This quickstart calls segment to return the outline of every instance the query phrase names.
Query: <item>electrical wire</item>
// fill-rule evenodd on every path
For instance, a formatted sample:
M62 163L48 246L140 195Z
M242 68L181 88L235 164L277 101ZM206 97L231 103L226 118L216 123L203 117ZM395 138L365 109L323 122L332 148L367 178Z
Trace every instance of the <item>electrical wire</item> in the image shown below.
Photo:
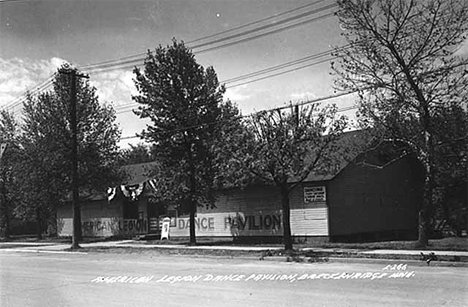
M315 59L317 59L328 55L334 50L329 50L311 55L298 59L284 63L254 72L250 73L244 75L221 81L218 83L228 85L226 88L232 88L266 79L295 71L309 67L321 64L332 60L337 57L325 59L317 62L311 63L304 65L291 69L274 74L252 80L239 84L235 84L231 86L228 84L250 79L253 77L269 73ZM133 108L140 105L137 103L128 103L130 104L125 104L115 107L116 114L120 114L133 111ZM338 48L341 50L345 50L350 48L352 46L349 44Z
M239 84L235 84L231 86L226 84L235 83L241 81L250 79L253 77L263 74L286 68L293 65L297 65L297 64L324 56L328 54L328 51L317 54L309 56L296 60L292 61L268 68L255 72L222 81L218 83L227 85L226 88L232 88L243 85L274 77L292 72L331 61L333 58L326 59L316 62L301 66L277 73L258 78L245 82ZM129 104L121 105L117 108L115 108L117 114L124 113L132 111L132 107L136 107L139 105L136 103L131 103ZM129 107L131 109L125 109Z
M210 38L218 36L235 31L236 30L248 27L252 25L260 23L264 21L272 19L313 5L323 2L325 0L321 0L297 8L267 17L247 24L241 25L231 29L220 32L191 41L187 42L186 44L189 48L190 44ZM101 66L101 64L114 64L119 65L123 63L132 63L135 61L139 61L143 60L146 53L141 53L132 55L112 60L109 60L97 63L92 64L88 64L81 67L83 69L93 69ZM285 22L300 18L299 15L294 15L296 16L289 17L287 21L281 20L273 24L267 25L261 27L273 27ZM257 28L246 31L235 35L244 35L259 31L262 29ZM191 47L193 49L210 44L214 43L213 41L202 44L196 45ZM338 6L335 2L334 4L327 6L327 9ZM221 38L219 42L231 39L232 38ZM314 11L320 12L325 9L320 8ZM308 13L306 11L307 16L311 14L310 10Z
M252 40L260 38L265 36L274 34L282 32L297 27L313 22L317 21L334 16L334 13L330 13L317 17L313 18L297 23L290 25L264 33L258 34L254 36L248 37L243 39L228 43L218 46L207 48L196 52L196 54L201 54L207 52L212 51L231 46L246 42Z
M367 89L360 89L358 90L348 91L331 95L321 97L301 102L295 104L287 105L280 107L271 108L253 112L247 115L242 115L229 119L221 121L215 121L207 123L180 128L169 131L166 133L170 136L180 132L203 127L216 124L222 122L227 122L255 116L267 112L271 112L278 111L292 107L308 105L309 104L321 102L332 99L353 94L359 91L365 90ZM337 113L351 110L359 108L357 106L350 106L337 109ZM120 138L120 140L130 139L135 138L140 138L136 135L134 136L128 136Z
M297 15L290 17L280 21L262 26L243 32L218 39L192 46L189 48L196 49L221 42L227 41L236 38L254 33L280 25L294 21L301 18L316 14L337 6L335 2L334 4L326 6L325 7L310 11ZM297 25L291 25L284 28L286 29ZM334 12L330 14L334 15Z
M187 42L187 44L189 44L204 40L210 38L218 36L223 34L230 33L243 28L249 27L249 26L261 23L261 22L276 18L302 9L311 6L318 4L327 0L320 0L312 3L307 4L281 13L278 13L262 19L245 24L236 27L220 32L207 36Z
M294 15L278 21L272 24L265 25L239 33L227 37L223 37L213 41L203 43L193 46L194 49L203 47L233 39L242 36L257 32L286 23L336 7L336 3L319 8ZM114 70L135 67L135 64L140 64L144 58L140 58L141 54L129 56L115 60L110 60L94 64L85 65L77 68L88 73L102 73ZM324 18L334 15L331 13L321 17L310 19L299 23L290 25L265 33L258 34L252 37L248 37L241 40L232 42L225 44L202 50L198 53L202 53L231 46L237 44L290 29L294 27L298 26ZM324 2L321 0L306 5L271 16L221 32L192 41L195 42L221 35L256 24L303 9L304 8ZM25 95L8 103L9 107L13 108L25 101ZM35 87L39 88L29 93L35 94L42 90L47 89L39 84ZM51 80L45 80L46 83Z

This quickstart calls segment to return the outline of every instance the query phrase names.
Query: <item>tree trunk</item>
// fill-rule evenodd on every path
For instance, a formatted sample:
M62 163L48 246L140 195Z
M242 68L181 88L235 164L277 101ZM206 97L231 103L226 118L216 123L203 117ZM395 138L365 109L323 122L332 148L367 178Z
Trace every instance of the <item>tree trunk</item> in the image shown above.
M39 208L36 208L36 224L37 222L36 233L37 239L40 240L42 239L42 223L41 219L40 210Z
M8 214L8 209L5 205L5 235L5 239L10 239L10 218Z
M281 192L282 205L283 227L283 239L286 251L292 251L293 249L293 243L291 234L290 219L290 207L289 190L287 186L283 186L280 188Z
M425 247L428 245L427 224L428 220L427 213L428 212L423 209L419 211L418 226L418 246L421 247Z
M77 197L76 202L74 201L72 205L73 211L73 229L72 244L71 248L74 249L78 249L80 248L79 243L82 239L81 220L81 211L79 202Z
M430 226L430 221L432 216L433 210L433 186L434 188L433 179L433 173L434 169L433 164L433 157L434 149L433 145L432 134L426 131L424 140L425 142L425 148L427 148L427 157L425 163L425 177L424 184L423 203L419 213L418 226L418 247L427 247L428 243L428 237Z
M190 212L189 221L190 227L189 225L190 239L190 245L196 245L196 239L195 220L195 216L197 209L197 202L195 196L196 192L195 171L195 167L194 167L191 153L191 151L189 156L190 156L189 160L190 164L190 196L189 194L190 200Z
M187 158L188 162L189 180L189 200L190 198L189 207L189 225L190 245L196 245L195 219L196 209L197 211L196 190L196 174L192 148L191 136L184 134Z
M190 210L189 223L190 241L190 245L196 245L196 240L195 223L196 203L193 199L190 202Z
M1 214L0 218L1 222L1 226L4 226L4 232L3 234L6 240L10 238L10 226L9 211L9 207L7 204L5 189L5 180L3 177L2 182L2 189L0 197L0 204Z
M5 239L9 239L10 237L10 223L8 206L7 206L5 201L5 197L2 197L0 200L1 215L0 217L1 225L3 228L3 233L1 234Z
M5 212L5 216L4 214L5 222L5 231L4 236L5 234L5 239L9 239L10 237L10 224L9 211L7 206L6 205L4 206Z

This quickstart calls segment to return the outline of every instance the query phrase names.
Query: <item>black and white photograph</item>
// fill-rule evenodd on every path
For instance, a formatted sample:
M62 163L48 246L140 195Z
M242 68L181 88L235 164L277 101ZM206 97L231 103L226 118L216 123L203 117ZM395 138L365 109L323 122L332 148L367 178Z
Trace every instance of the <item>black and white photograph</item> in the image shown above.
M0 0L0 307L156 306L199 307L255 306L394 307L468 307L468 0Z

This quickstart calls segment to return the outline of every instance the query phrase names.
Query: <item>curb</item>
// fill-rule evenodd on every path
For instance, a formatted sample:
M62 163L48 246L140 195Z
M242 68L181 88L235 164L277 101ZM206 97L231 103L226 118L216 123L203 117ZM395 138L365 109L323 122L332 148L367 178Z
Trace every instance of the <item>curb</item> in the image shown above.
M428 266L427 262L421 259L421 256L416 254L389 254L367 253L336 251L332 251L328 252L322 251L313 252L308 255L301 255L291 256L283 255L279 256L265 254L265 250L248 250L210 249L206 247L199 250L203 253L197 253L197 249L193 248L188 249L181 247L168 248L164 246L143 246L139 247L122 245L106 246L88 246L84 248L87 253L98 252L100 249L105 250L112 249L153 251L164 250L170 254L175 253L184 256L188 256L212 258L213 257L217 258L221 257L223 258L278 262L313 263L333 262L338 263L386 263L393 262L397 263L406 262L416 266ZM438 255L438 259L429 262L429 266L446 267L468 267L468 256ZM51 246L42 246L34 249L35 252L66 253L76 253L76 251L70 251L66 249L52 249ZM1 248L5 250L15 251L34 252L30 245L29 248Z
M288 256L269 256L267 257L261 257L259 260L275 262L292 262L308 264L321 263L325 262L336 263L361 263L359 264L374 263L389 264L389 262L397 264L404 262L404 263L419 267L425 267L429 266L436 267L468 267L468 262L452 261L431 261L428 266L427 261L411 259L406 259L405 257L397 258L387 258L381 257L377 258L367 257L332 257L334 256L326 257L304 257L298 256L294 257Z

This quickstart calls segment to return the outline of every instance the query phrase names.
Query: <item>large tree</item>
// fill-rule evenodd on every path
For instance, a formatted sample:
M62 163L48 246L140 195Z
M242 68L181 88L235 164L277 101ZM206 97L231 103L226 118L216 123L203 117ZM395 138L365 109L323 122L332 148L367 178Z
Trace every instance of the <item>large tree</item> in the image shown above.
M380 133L381 138L403 141L408 147L416 153L425 169L424 196L419 212L419 237L418 242L422 247L427 245L431 219L434 211L433 194L438 163L437 154L438 146L465 143L467 139L466 127L463 134L446 131L441 133L440 117L453 124L444 124L445 129L456 126L456 116L445 116L465 104L468 85L466 64L468 60L459 56L459 48L465 40L468 29L468 3L463 0L339 0L340 9L337 14L348 45L336 49L336 54L339 58L338 64L333 66L339 77L336 84L337 89L359 93L360 113L361 124L365 127L371 127ZM462 159L462 152L458 151L458 159Z
M37 214L46 211L54 212L53 208L48 208L51 204L56 205L60 202L69 201L72 193L73 136L72 121L72 95L76 93L77 152L78 170L78 184L79 196L82 201L94 193L102 193L108 186L116 183L120 175L116 167L118 152L117 142L120 136L120 131L115 121L115 112L110 105L99 103L95 88L90 85L88 80L76 78L76 92L72 94L71 73L79 73L73 68L65 65L60 68L55 76L52 91L39 94L37 97L30 96L24 105L24 116L23 135L20 141L24 151L24 170L25 192L29 201L29 205L38 206ZM81 228L74 230L78 242L81 238ZM79 214L77 224L81 224L81 218ZM74 241L74 248L79 247Z
M188 208L190 225L190 244L196 244L195 222L195 214L198 206L214 204L213 184L217 168L214 157L214 147L223 125L232 114L237 114L237 110L232 104L223 102L224 87L219 84L215 70L211 67L205 68L198 64L192 52L181 42L174 41L166 47L160 46L153 51L149 51L144 62L144 70L135 68L135 84L139 94L132 97L140 105L136 113L142 118L148 118L153 122L141 133L142 137L154 146L154 151L159 167L158 176L161 180L159 187L163 191L165 198L184 207Z
M453 230L458 236L462 236L462 231L467 229L468 225L468 181L468 142L455 142L447 141L447 134L451 135L450 140L465 139L468 129L468 110L461 107L456 107L442 110L434 120L438 128L435 137L438 141L435 151L436 168L434 171L434 206L436 223L437 231L447 226Z
M11 113L4 110L0 112L0 227L1 231L0 235L9 238L10 234L10 222L14 215L15 208L18 202L17 193L18 182L15 176L15 169L19 162L17 153L18 151L18 146L19 126L12 113Z
M225 173L235 175L225 179L235 185L240 186L254 182L276 187L281 197L281 203L283 222L283 238L286 251L293 250L293 243L290 222L290 193L298 186L312 173L319 174L334 172L337 164L348 154L346 147L337 143L348 123L346 117L337 115L337 108L333 106L320 107L317 103L299 110L299 107L291 107L291 109L260 112L244 120L245 128L242 133L232 134L229 142L230 150L225 151L227 166Z

